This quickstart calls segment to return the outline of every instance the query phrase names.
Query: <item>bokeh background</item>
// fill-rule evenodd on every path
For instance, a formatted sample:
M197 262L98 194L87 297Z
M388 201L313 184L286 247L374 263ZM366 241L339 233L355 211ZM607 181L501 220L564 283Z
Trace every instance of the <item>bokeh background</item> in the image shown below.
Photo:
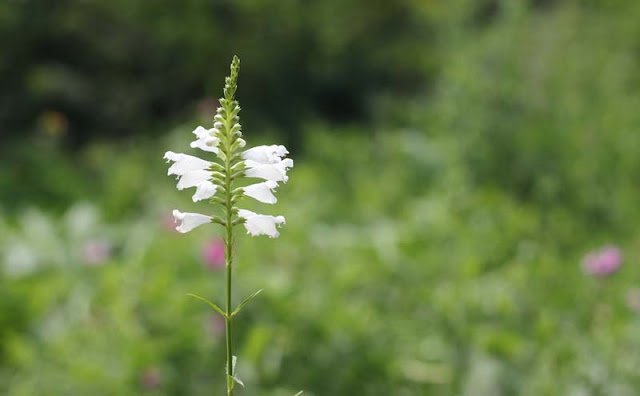
M166 150L190 152L191 131L198 125L209 127L233 53L242 59L238 95L248 144L283 143L296 163L275 207L255 206L265 213L286 215L287 223L278 239L239 237L234 295L236 302L259 288L266 290L241 313L235 336L239 374L247 386L239 395L288 396L304 388L305 395L494 396L506 395L633 396L640 390L640 27L640 2L632 0L239 0L161 2L150 0L3 0L0 9L0 393L11 396L62 395L223 395L224 348L222 324L208 307L186 296L189 292L223 301L220 229L206 226L183 236L172 230L171 209L204 210L178 191L161 157Z

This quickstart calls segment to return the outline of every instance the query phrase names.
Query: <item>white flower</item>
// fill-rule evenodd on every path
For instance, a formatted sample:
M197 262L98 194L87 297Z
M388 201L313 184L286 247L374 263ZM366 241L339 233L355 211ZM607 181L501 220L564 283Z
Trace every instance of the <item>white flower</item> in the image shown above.
M197 187L196 191L192 198L194 202L212 197L216 193L217 187L210 181L214 172L208 170L213 163L196 157L180 153L175 153L170 151L166 153L164 158L168 161L174 161L174 164L169 168L168 175L178 175L179 180L177 184L177 189L180 190L187 188ZM199 133L203 131L208 134L209 132L200 127L193 133Z
M247 230L247 232L253 236L263 235L267 235L272 238L278 237L279 233L276 228L276 225L280 225L285 223L285 218L282 216L273 216L257 214L248 210L240 209L238 212L238 216L245 219L244 225Z
M259 201L264 203L275 204L277 200L272 191L279 185L275 181L269 180L267 181L250 185L243 188L244 192L244 195L251 197Z
M212 217L197 213L180 212L179 210L173 210L173 214L175 221L180 223L175 229L181 233L186 233L201 225L212 222Z
M193 202L195 202L213 197L215 195L218 186L215 185L209 181L203 181L197 185L197 188L195 193L192 197Z
M212 175L212 171L200 170L195 170L184 174L185 175L180 176L179 181L177 185L177 190L182 190L186 188L196 187L203 182L207 182L211 179Z
M258 163L265 164L271 164L280 162L284 156L288 153L287 149L281 145L264 145L251 148L243 152L242 159L254 161Z
M175 175L182 176L191 171L202 170L208 169L212 164L212 162L206 161L194 156L169 151L165 153L164 159L168 162L172 161L175 163L168 169L168 175Z
M208 130L201 126L198 126L193 132L198 139L190 143L191 148L199 148L199 149L217 154L218 152L218 147L217 147L220 142L220 140L218 136L219 130L215 128L209 129Z
M260 163L253 160L245 160L246 169L244 174L248 177L253 177L278 182L287 182L288 178L286 174L289 168L293 167L293 160L287 158L275 163Z

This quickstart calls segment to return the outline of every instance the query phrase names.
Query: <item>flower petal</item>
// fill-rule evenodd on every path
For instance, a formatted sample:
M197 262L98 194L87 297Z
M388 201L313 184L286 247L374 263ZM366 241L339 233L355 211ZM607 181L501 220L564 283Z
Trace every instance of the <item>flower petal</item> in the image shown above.
M244 174L248 177L252 177L279 182L287 182L288 178L286 174L289 168L293 167L293 160L287 158L275 163L264 164L251 160L245 160L246 169Z
M191 143L190 146L193 148L198 148L204 151L211 152L218 154L218 145L220 141L219 137L217 136L219 132L216 128L213 128L208 130L201 126L199 126L192 132L199 138Z
M198 126L192 133L196 135L196 137L200 138L207 137L217 137L218 133L219 133L218 129L215 128L207 129L201 126Z
M197 187L198 185L211 179L212 173L211 171L201 170L196 170L188 172L182 175L177 185L177 190L182 190L186 188Z
M185 233L190 231L199 226L211 222L212 217L197 213L181 212L178 210L173 210L173 214L175 221L180 223L176 228L177 231L181 233Z
M165 153L164 159L168 162L172 161L175 163L168 169L168 175L177 175L181 176L188 172L207 169L212 165L212 162L206 161L197 157L192 156L181 153L176 153L169 151Z
M289 153L284 146L280 145L264 145L251 148L243 152L242 159L254 161L258 163L266 164L270 164L280 162L282 157Z
M285 223L285 218L282 216L273 216L257 214L248 210L240 209L238 212L238 216L245 219L244 225L247 230L247 232L253 236L266 235L272 238L278 237L279 233L277 230L276 225L280 226Z
M215 185L209 181L203 181L197 185L197 188L195 193L192 197L193 202L195 202L213 197L215 194L218 186Z
M250 185L243 188L244 192L244 195L251 197L261 202L265 203L274 204L277 202L277 198L273 195L273 190L279 185L274 181L269 180L267 181Z

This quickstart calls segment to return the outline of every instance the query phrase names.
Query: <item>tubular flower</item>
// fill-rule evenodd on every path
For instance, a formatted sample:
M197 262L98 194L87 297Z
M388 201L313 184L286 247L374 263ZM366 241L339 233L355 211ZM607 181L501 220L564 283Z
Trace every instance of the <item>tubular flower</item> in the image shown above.
M169 151L163 156L168 162L173 162L168 171L168 175L176 175L178 179L177 189L197 188L191 199L195 202L209 199L211 203L222 206L223 216L208 216L195 213L185 213L175 210L173 215L179 223L177 230L181 232L187 232L204 223L213 222L228 227L243 224L251 236L266 235L273 238L279 235L276 227L285 223L284 217L263 215L240 209L235 206L244 195L263 203L273 204L277 202L274 192L280 182L286 183L288 179L287 172L293 165L293 160L285 158L289 151L282 145L261 145L244 150L246 143L242 136L242 127L239 120L240 107L234 97L239 63L234 59L231 75L225 80L224 97L219 100L220 106L216 111L213 122L213 127L209 129L199 126L192 132L197 138L189 144L193 148L201 150L206 154L213 153L216 157L204 159L191 155ZM241 187L234 187L244 178L257 178L265 181Z
M201 200L208 199L214 196L217 190L218 186L207 180L206 181L200 182L197 186L195 194L192 197L193 203Z
M182 176L189 172L207 169L212 165L212 163L190 155L169 151L165 153L164 158L168 162L172 161L175 163L168 169L168 175L175 175Z
M197 213L180 212L179 210L174 210L173 213L174 218L179 224L175 229L181 233L186 233L199 226L208 223L212 221L212 217Z
M268 146L264 145L254 147L243 152L242 157L246 160L251 160L261 164L277 163L281 161L282 159L288 152L284 146L280 145L274 145Z
M246 220L244 224L247 232L253 236L266 235L272 238L278 237L279 233L276 228L276 225L280 225L285 223L285 218L282 216L274 216L257 214L248 210L240 209L237 215Z
M219 149L217 147L220 142L218 135L220 130L213 128L208 130L202 127L203 126L198 126L193 132L198 139L190 143L191 148L198 148L204 151L211 152L217 154Z
M246 177L257 178L278 182L287 182L288 180L287 172L289 168L293 167L293 162L291 159L287 158L278 162L272 163L261 163L251 160L245 160L245 164L246 168L245 173Z
M259 201L264 203L275 204L277 201L277 199L273 193L274 189L279 185L274 181L269 180L267 181L250 185L243 188L244 192L244 195L251 197Z

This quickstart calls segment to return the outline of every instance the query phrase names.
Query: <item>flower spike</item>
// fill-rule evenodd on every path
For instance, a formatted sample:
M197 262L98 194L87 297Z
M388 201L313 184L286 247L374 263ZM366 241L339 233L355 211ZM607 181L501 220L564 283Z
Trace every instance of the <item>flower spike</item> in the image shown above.
M227 396L233 396L234 383L241 383L235 371L235 357L232 353L231 336L231 321L246 303L258 293L251 296L233 311L231 305L231 275L233 259L233 231L235 226L243 224L248 234L254 236L265 235L271 238L279 237L278 228L285 224L285 217L260 214L235 206L245 195L262 203L273 204L277 202L274 192L280 182L286 183L289 179L287 173L293 166L293 160L286 157L289 152L283 145L263 145L250 148L245 150L246 142L243 138L242 129L239 118L240 107L235 97L240 61L234 55L229 76L225 78L224 95L219 101L220 105L216 110L211 128L199 126L192 131L196 138L189 147L200 150L205 159L187 154L167 151L163 158L172 164L168 170L168 175L174 175L178 178L177 189L196 188L192 198L193 202L205 201L222 209L221 216L184 212L174 209L173 214L177 224L176 230L184 234L202 225L209 223L221 225L225 231L225 262L227 277L226 303L225 310L203 298L197 297L207 302L225 318L227 337ZM257 178L265 181L251 184L245 180L249 178Z

